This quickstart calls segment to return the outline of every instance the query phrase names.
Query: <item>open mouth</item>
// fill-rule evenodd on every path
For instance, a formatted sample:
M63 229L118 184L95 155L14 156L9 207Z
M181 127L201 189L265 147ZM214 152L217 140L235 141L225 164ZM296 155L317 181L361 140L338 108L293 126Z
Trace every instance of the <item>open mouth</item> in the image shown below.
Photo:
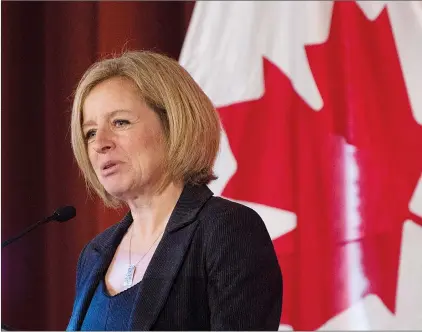
M114 173L115 169L116 171L119 164L119 163L115 161L109 161L102 166L101 170L103 175L109 175L113 173Z
M103 166L103 170L106 170L116 165L116 163L112 162L110 162L108 163Z

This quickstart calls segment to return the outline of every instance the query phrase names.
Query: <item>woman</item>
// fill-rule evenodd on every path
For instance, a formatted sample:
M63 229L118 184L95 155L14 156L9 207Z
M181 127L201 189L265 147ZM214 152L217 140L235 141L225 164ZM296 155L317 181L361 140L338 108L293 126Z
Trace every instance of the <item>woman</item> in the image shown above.
M102 232L85 246L78 260L75 303L67 330L277 330L280 322L282 295L282 278L272 243L262 219L248 207L215 196L206 185L214 179L213 166L219 146L220 126L218 116L211 102L190 76L175 60L153 52L126 52L122 56L97 62L83 76L77 88L73 105L71 129L73 152L87 182L108 206L128 205L129 211L123 220Z

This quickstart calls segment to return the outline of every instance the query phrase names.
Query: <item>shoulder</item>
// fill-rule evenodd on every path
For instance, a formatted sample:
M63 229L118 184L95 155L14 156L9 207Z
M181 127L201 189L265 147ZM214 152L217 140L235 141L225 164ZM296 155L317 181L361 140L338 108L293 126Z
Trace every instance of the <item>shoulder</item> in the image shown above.
M230 237L234 235L245 238L246 237L253 236L255 240L260 239L264 241L271 241L269 234L263 220L255 210L240 203L216 196L212 196L205 205L199 216L200 225L204 228L207 233L219 234Z
M207 203L204 207L200 215L200 220L207 220L211 219L215 221L215 222L222 221L222 222L231 220L232 222L245 220L245 218L251 222L259 223L263 223L262 219L256 211L249 207L240 203L233 201L218 196L214 196L209 199Z
M81 256L96 252L102 253L106 253L112 248L117 247L121 239L127 231L128 228L132 222L132 218L130 213L127 213L120 222L112 225L107 228L99 233L87 243L85 247L82 251Z
M239 275L243 273L252 275L256 269L267 272L277 278L281 278L281 274L272 240L264 222L257 212L251 208L237 202L214 196L207 203L204 207L199 216L199 226L202 232L206 256L205 260L208 273L214 276L235 271ZM277 283L281 280L277 279Z
M205 205L200 216L201 219L206 219L212 217L218 217L219 219L223 219L229 217L244 216L248 216L252 218L261 219L257 212L243 204L230 200L217 196L212 196Z
M120 226L120 222L107 228L99 233L87 243L86 248L87 249L94 249L100 247L100 248L105 246L103 245L110 242L110 241L114 236L117 230Z

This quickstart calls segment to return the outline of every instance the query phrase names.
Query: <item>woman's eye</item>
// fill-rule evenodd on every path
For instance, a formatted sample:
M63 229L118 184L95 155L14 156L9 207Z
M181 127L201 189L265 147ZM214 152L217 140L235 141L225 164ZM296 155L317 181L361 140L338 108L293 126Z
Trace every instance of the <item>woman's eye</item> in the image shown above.
M127 125L131 123L127 120L117 119L118 120L114 120L113 123L116 127L122 127Z
M85 135L85 139L88 140L89 140L95 136L95 130L89 130Z

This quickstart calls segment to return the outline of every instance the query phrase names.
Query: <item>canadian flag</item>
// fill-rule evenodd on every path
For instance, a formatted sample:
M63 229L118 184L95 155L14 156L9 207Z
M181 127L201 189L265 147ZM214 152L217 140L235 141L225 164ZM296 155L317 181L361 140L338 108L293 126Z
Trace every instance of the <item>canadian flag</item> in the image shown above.
M273 240L284 279L283 310L279 329L307 330L330 329L370 330L377 329L422 329L422 3L417 1L400 2L366 1L359 2L299 1L201 1L196 4L180 57L180 61L211 99L217 108L223 125L222 144L215 168L219 178L210 185L214 193L250 206L261 215Z

